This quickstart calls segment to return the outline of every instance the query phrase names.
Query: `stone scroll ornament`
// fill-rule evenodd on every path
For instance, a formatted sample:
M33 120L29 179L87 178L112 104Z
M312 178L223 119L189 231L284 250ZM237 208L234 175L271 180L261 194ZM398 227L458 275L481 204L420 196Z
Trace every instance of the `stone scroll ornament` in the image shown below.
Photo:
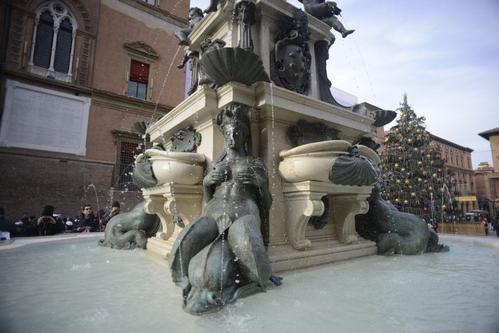
M280 278L272 276L270 262L265 248L260 225L268 223L268 214L272 201L268 186L267 174L263 161L250 156L250 127L248 107L234 103L223 109L217 117L217 124L222 128L224 139L224 152L213 164L203 181L206 204L200 217L185 227L178 236L170 253L169 260L173 281L183 289L183 309L190 314L199 315L218 310L237 299L266 289L270 281L280 285Z
M277 36L273 52L271 55L271 77L273 82L277 85L301 94L307 94L310 87L310 78L311 56L308 45L309 38L308 21L307 15L302 10L297 10L292 21L284 24L287 28L283 29Z
M341 9L337 6L336 2L331 1L319 0L298 0L303 4L306 12L327 24L335 30L342 34L343 39L344 38L353 33L356 30L350 30L346 29L336 16L341 16Z

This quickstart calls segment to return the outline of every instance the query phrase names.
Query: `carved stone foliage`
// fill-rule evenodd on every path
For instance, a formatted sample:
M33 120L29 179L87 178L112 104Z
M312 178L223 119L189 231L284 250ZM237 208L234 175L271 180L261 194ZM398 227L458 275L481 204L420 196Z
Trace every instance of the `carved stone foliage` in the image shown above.
M338 137L338 130L329 127L322 123L318 122L312 123L302 119L297 122L297 124L288 128L287 135L290 141L296 146L317 142L329 140L336 140Z
M307 94L310 87L310 76L311 56L307 42L309 41L308 19L307 14L300 10L296 11L294 19L289 24L284 24L285 28L277 35L273 52L271 55L271 75L273 82L282 87L303 94Z
M180 130L173 134L170 140L172 142L171 151L178 152L196 152L197 148L201 142L201 134L194 130L192 126Z

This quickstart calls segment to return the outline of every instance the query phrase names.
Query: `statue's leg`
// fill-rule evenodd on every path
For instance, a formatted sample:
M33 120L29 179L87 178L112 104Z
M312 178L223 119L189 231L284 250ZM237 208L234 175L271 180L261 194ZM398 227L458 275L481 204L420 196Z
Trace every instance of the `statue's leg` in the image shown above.
M212 217L202 216L197 220L183 228L175 242L170 253L169 260L173 281L176 283L186 287L188 283L188 266L191 259L194 256L205 247L216 239L219 235L216 222Z
M341 33L343 38L347 37L349 35L355 31L356 30L347 30L344 26L335 16L332 16L324 20L329 25L335 30Z
M229 229L228 236L228 242L233 252L236 256L244 278L257 284L260 288L265 289L265 286L271 276L271 267L269 258L265 248L260 228L260 222L259 218L252 215L246 215L233 222Z
M188 36L190 33L192 29L181 29L175 33L175 37L179 40L179 45L189 45Z

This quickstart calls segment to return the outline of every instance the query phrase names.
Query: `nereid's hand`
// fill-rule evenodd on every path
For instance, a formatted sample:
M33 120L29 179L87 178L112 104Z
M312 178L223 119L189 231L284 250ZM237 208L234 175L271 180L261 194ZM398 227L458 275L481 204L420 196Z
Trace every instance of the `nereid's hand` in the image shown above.
M256 177L253 171L249 170L245 171L242 171L238 172L237 179L243 184L256 184Z
M224 179L223 175L220 171L216 170L212 170L209 174L208 176L207 183L209 185L213 185L222 183Z

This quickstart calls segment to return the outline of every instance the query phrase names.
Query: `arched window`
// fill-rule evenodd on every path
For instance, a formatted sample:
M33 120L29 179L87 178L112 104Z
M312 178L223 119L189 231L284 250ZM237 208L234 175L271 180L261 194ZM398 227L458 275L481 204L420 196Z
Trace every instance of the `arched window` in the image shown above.
M77 24L72 14L62 2L58 1L51 1L40 6L36 13L31 52L29 64L30 71L40 75L49 76L66 81L71 81L72 64Z
M45 11L39 18L37 29L34 54L33 63L37 66L45 68L49 68L50 62L51 52L52 46L54 25L54 21L49 11Z

